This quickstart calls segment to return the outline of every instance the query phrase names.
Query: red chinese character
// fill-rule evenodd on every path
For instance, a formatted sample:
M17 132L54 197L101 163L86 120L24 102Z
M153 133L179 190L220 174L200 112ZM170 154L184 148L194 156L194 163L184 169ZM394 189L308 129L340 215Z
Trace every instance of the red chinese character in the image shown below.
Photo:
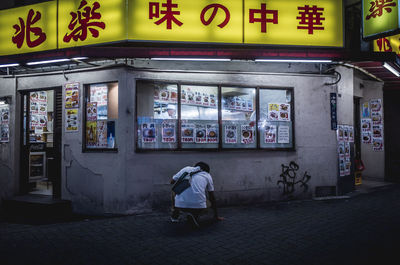
M96 11L101 7L98 2L94 2L92 7L88 6L86 1L82 0L79 7L77 12L71 12L70 14L72 18L67 28L72 32L66 34L63 39L64 42L68 42L72 39L75 41L81 40L82 41L86 40L88 31L89 30L92 36L95 38L99 37L99 28L104 30L106 26L104 22L98 21L92 21L101 19L101 14Z
M389 13L393 12L391 7L395 7L396 5L396 3L391 0L376 0L371 2L370 1L371 6L369 10L371 13L366 16L366 20L368 20L371 18L376 18L378 15L379 17L383 15L383 9L384 9Z
M267 23L279 24L278 23L278 10L268 10L266 9L266 5L267 4L263 3L261 5L261 9L250 9L249 16L249 21L250 23L259 22L261 23L261 32L266 34L267 30ZM255 18L255 14L260 14L260 18ZM272 14L272 18L267 18L267 14Z
M309 5L305 5L304 7L298 7L299 13L301 16L296 17L296 19L300 20L299 24L302 25L308 25L306 26L298 26L297 29L308 29L308 34L313 34L315 29L316 30L324 30L324 27L320 26L322 25L322 21L326 19L321 16L323 15L322 11L324 11L324 8L319 8L315 6L310 7ZM319 26L314 26L317 25Z
M41 19L41 14L38 10L35 15L34 9L30 9L27 16L26 25L23 19L19 16L19 25L15 24L13 27L15 30L14 36L12 38L12 42L16 44L17 48L21 48L23 44L26 36L26 43L29 48L36 47L43 43L46 39L46 35L41 28L37 27L33 27L31 26ZM31 40L31 32L34 36L38 36L35 40Z
M382 38L377 40L377 44L379 48L379 51L382 52L382 51L385 52L392 52L392 47L389 40L386 38Z
M176 15L180 15L180 11L173 11L173 8L178 8L178 4L174 4L173 5L172 0L167 0L167 2L162 4L162 5L165 9L160 12L160 9L159 4L161 3L155 2L150 2L149 5L149 19L158 18L160 17L160 14L164 15L162 18L155 22L153 22L157 25L160 25L166 21L167 23L167 29L172 29L172 22L179 26L183 25L184 24L175 17Z
M222 28L226 26L228 23L230 19L230 13L228 9L224 6L220 4L210 4L203 9L200 16L201 20L202 23L207 26L213 21L219 9L222 9L225 13L225 20L217 26L221 28ZM205 19L205 15L208 10L212 8L213 9L212 13L208 20Z

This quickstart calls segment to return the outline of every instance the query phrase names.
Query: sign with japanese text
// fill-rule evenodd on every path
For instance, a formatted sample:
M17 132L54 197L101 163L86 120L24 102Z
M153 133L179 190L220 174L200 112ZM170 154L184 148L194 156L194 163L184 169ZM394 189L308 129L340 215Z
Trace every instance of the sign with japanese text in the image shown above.
M308 1L300 0L271 0L267 1L263 0L246 0L244 10L244 43L255 44L294 45L317 46L330 46L339 47L343 46L343 39L342 0L312 0Z
M399 55L400 55L400 34L396 35L395 35L378 39L373 41L374 51L377 52L394 52Z
M5 10L0 11L0 55L16 54L23 53L57 49L57 22L57 8L56 1L50 1L44 3Z
M371 39L375 37L373 36L385 34L386 36L391 34L399 29L399 6L398 0L363 0L363 37L366 39Z
M126 6L126 1L122 0L58 0L58 42L59 48L64 48L110 42L126 40L126 18L125 14Z

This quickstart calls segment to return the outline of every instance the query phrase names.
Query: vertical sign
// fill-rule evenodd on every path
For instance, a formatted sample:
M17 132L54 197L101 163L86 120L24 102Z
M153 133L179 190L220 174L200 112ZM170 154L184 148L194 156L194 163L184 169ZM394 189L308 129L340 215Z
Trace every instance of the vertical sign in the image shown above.
M331 122L331 130L337 130L337 94L335 93L330 93L330 104Z

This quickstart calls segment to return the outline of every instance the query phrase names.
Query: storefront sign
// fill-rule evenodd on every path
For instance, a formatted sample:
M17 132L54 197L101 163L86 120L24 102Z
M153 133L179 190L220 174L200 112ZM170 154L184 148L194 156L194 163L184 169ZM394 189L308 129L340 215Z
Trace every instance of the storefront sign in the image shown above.
M400 55L400 34L396 35L395 35L378 39L373 41L373 48L375 52L394 52L399 55Z
M155 0L60 0L0 11L0 55L5 55L106 43L131 40L151 42L158 41L206 43L259 44L343 47L343 37L342 0L268 0L233 0L229 1L217 0L211 1Z
M330 93L330 104L331 122L331 130L337 130L337 94L335 93Z
M399 5L398 0L378 0L374 1L368 0L363 0L363 37L366 39L371 39L378 35L389 35L399 30Z
M57 49L57 21L57 1L49 1L44 3L5 10L0 11L0 56L3 55L15 54L48 50Z

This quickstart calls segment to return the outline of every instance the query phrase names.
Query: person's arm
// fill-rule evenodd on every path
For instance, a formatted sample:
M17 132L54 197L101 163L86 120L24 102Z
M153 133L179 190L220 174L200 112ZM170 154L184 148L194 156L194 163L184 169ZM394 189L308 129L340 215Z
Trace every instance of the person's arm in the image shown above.
M223 220L225 218L218 216L218 212L217 208L216 201L214 194L214 192L213 191L209 191L209 199L211 203L211 208L213 209L214 213L214 218L219 221Z

